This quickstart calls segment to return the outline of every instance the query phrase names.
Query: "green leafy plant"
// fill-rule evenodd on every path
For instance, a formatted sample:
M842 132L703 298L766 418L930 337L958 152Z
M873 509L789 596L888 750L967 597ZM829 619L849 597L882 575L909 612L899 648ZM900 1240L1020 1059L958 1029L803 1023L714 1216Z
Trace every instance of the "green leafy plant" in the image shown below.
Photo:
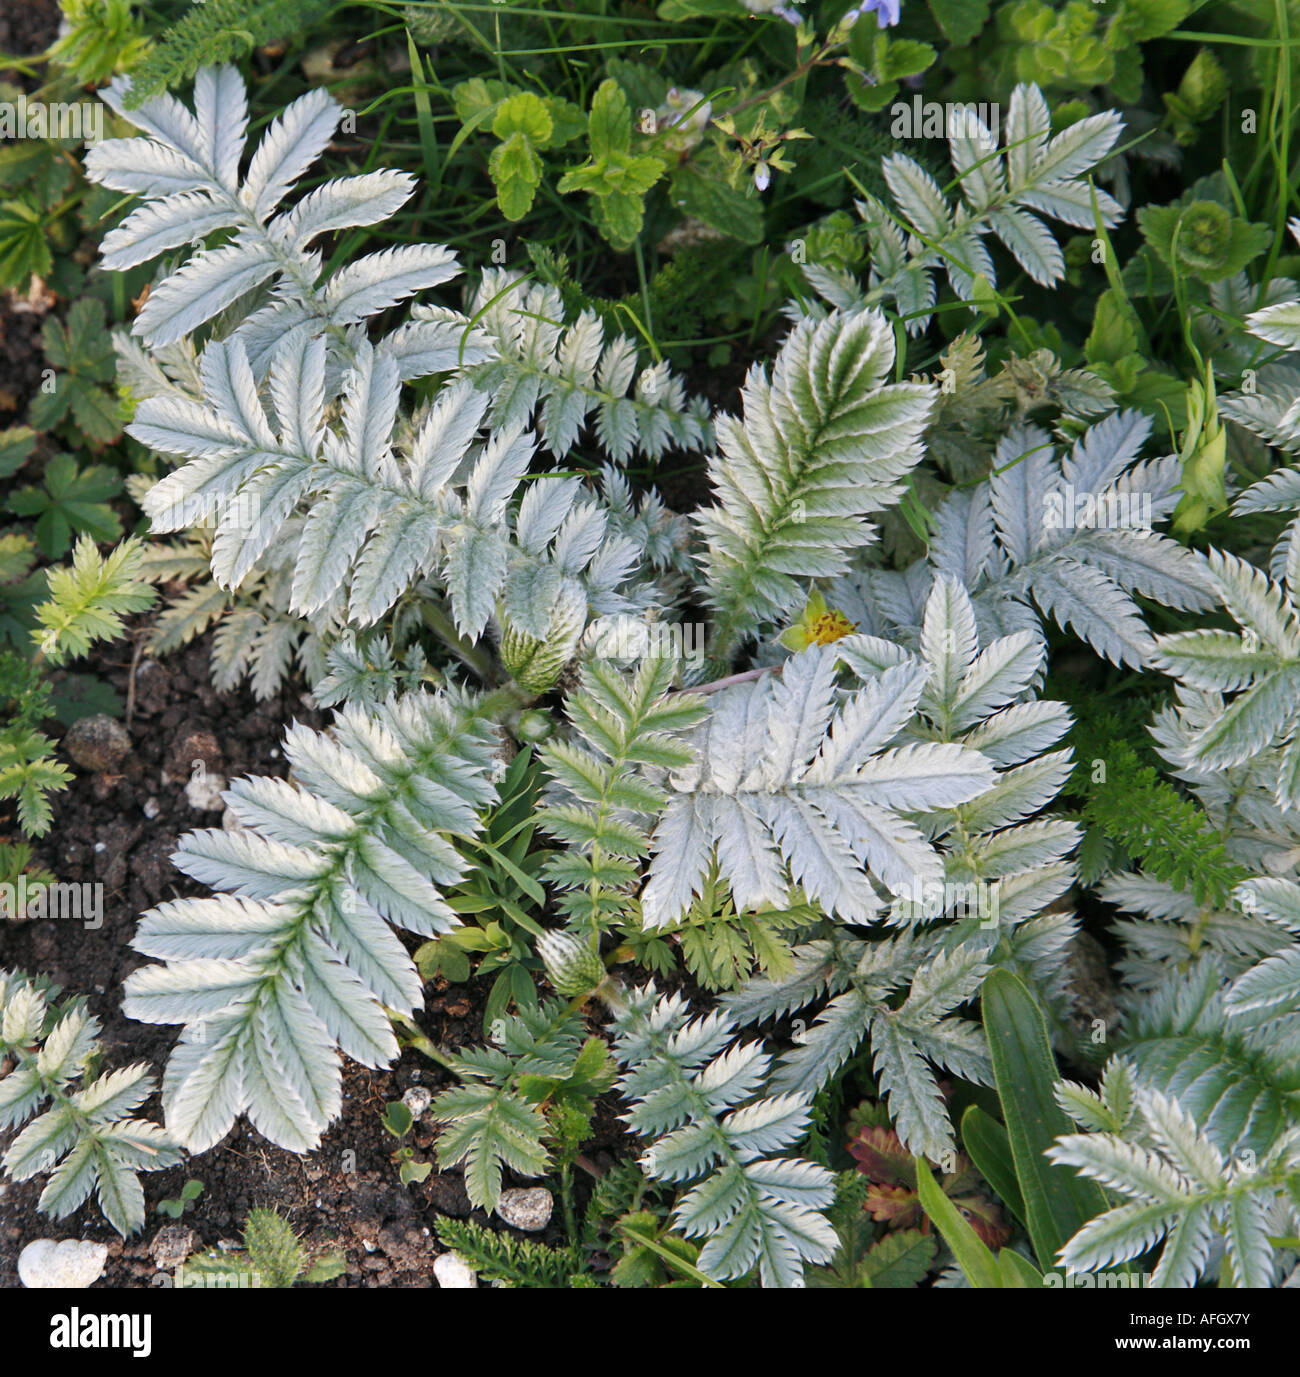
M311 1283L333 1280L343 1273L346 1264L342 1253L325 1254L311 1264L290 1224L274 1210L254 1207L248 1214L243 1231L244 1250L231 1252L213 1251L197 1255L183 1264L181 1286L191 1289L222 1289L227 1288L290 1289L301 1281Z
M777 980L793 972L796 935L817 924L821 916L815 905L801 904L790 907L759 906L752 911L738 910L713 872L703 881L700 895L680 919L648 931L633 921L622 927L620 951L650 969L666 975L677 966L678 957L704 990L717 991L733 990L750 977L760 973Z
M1069 1126L1054 1098L1057 1074L1043 1017L1023 983L1006 971L993 971L980 992L984 1023L1016 1177L1018 1198L1040 1268L1049 1271L1064 1242L1107 1207L1103 1193L1051 1166L1042 1155Z
M13 895L12 903L6 902L6 916L17 921L23 921L27 915L21 897L23 892L20 887L25 876L29 889L39 886L48 886L56 883L55 876L47 870L33 863L33 849L28 843L0 843L0 893ZM13 886L11 890L2 886Z
M105 500L121 492L121 478L114 470L98 465L79 471L73 456L57 453L46 462L41 488L27 487L14 492L9 499L9 509L17 515L34 519L34 534L43 552L55 560L67 553L76 535L84 534L99 542L109 542L121 537L121 520Z
M132 68L132 105L136 105L193 77L201 67L241 57L260 45L302 33L328 10L325 0L292 0L255 0L250 4L229 0L206 0L201 7L188 8Z
M576 1248L556 1249L532 1240L517 1238L505 1232L493 1232L472 1220L440 1218L436 1225L439 1241L462 1258L485 1280L508 1286L532 1289L565 1289L574 1286L577 1278L584 1274L583 1264Z
M854 25L849 38L849 56L856 65L847 82L849 92L855 102L867 110L878 111L890 106L899 95L900 82L925 72L935 61L937 54L930 45L907 39L891 39L887 30L865 23Z
M0 971L0 1064L10 1067L0 1079L0 1128L26 1124L0 1160L4 1172L19 1183L41 1174L48 1176L38 1207L58 1220L76 1211L94 1191L105 1218L124 1237L144 1227L144 1196L138 1173L168 1168L180 1160L181 1152L160 1126L131 1115L150 1095L155 1087L149 1066L140 1063L100 1073L99 1021L85 1011L83 1000L59 1001L59 991L20 972Z
M49 51L51 61L67 67L81 84L99 84L117 73L131 70L149 52L149 42L144 34L140 16L134 12L129 0L63 0L61 7L66 27Z
M195 1202L203 1192L203 1183L196 1179L188 1179L184 1184L178 1196L174 1198L159 1201L155 1207L157 1212L174 1220L182 1218L188 1208L192 1208Z
M47 275L53 266L48 244L49 222L38 210L21 200L0 200L0 282L9 287L24 287L35 277Z
M492 1210L499 1200L503 1167L525 1176L540 1176L551 1163L547 1140L573 1137L572 1116L589 1117L593 1099L613 1081L605 1069L606 1051L600 1039L584 1037L581 1017L560 999L499 1018L492 1032L495 1047L465 1050L446 1063L462 1079L462 1086L443 1092L431 1106L431 1117L447 1126L438 1139L438 1158L443 1169L464 1162L466 1188L474 1202Z
M531 974L532 939L544 931L536 916L547 898L539 876L551 853L536 845L541 773L529 747L517 753L497 785L498 803L486 815L477 841L463 848L470 870L465 882L447 895L450 907L464 920L461 926L421 946L415 954L416 965L426 980L439 975L453 983L467 982L473 969L480 976L494 975L484 1008L483 1027L485 1034L512 1003L533 1007L538 1002Z
M129 484L157 534L149 577L180 585L152 644L179 645L212 628L218 677L270 695L298 669L331 726L288 730L289 779L237 779L226 793L233 825L182 837L178 865L215 894L160 903L141 922L126 1012L184 1028L162 1085L168 1132L195 1151L215 1145L241 1116L283 1148L310 1151L342 1110L342 1054L377 1070L410 1046L452 1075L432 1104L439 1172L458 1171L473 1206L494 1211L509 1178L553 1183L569 1242L558 1250L459 1220L439 1237L488 1278L533 1288L1043 1286L1053 1268L1157 1265L1160 1282L1269 1285L1293 1278L1297 895L1293 665L1296 541L1288 520L1296 439L1296 291L1286 247L1288 61L1273 43L1268 134L1242 165L1209 59L1145 61L1189 13L1182 3L913 5L810 18L733 0L669 0L657 14L410 8L358 68L313 54L339 95L292 93L294 68L199 67L186 102L113 81L103 98L143 136L97 143L85 166L104 193L139 198L102 244L110 271L158 270L116 347L141 475ZM441 1046L418 1027L422 977L472 985L464 1009L486 1002L483 1045ZM917 97L1005 94L1005 123L943 108L947 168L902 91L924 71ZM1055 1057L1092 1065L1076 1029L1086 1018L1114 1053L1096 1090L1061 1083ZM410 1148L410 1110L387 1108L402 1182L433 1178ZM588 1155L607 1107L623 1116L637 1154ZM21 533L5 547L17 625L34 547ZM1263 72L1246 43L1213 43L1223 75ZM477 265L457 308L431 295L457 276L456 249ZM83 644L46 609L32 617L53 650ZM1099 991L1082 971L1105 922L1112 938ZM248 47L215 10L186 30ZM1067 750L1072 715L1048 688L1072 680L1083 720ZM372 165L380 142L427 176ZM1188 172L1176 199L1168 159L1180 140Z
M1042 1276L1022 1254L1005 1246L995 1253L981 1240L973 1227L939 1187L926 1163L918 1159L916 1169L920 1201L927 1214L948 1245L968 1283L975 1289L1037 1289L1043 1286Z
M1016 81L1034 81L1059 93L1079 93L1094 87L1108 87L1120 101L1131 102L1141 98L1144 69L1143 45L1174 30L1196 7L1188 0L1120 0L1101 9L1086 0L1071 0L1058 7L1041 0L1014 0L996 7L992 23L983 28L976 51L979 71L1002 92ZM954 7L945 5L940 14Z
M867 1186L854 1193L861 1197L859 1209L886 1227L887 1233L930 1231L919 1196L915 1160L905 1149L895 1132L882 1124L865 1123L848 1140L848 1150ZM951 1155L940 1168L939 1186L987 1245L993 1248L1009 1240L1011 1232L968 1157L960 1153Z
M115 377L115 357L106 326L104 306L98 300L83 297L72 303L64 322L50 315L42 328L42 339L47 362L54 373L34 399L29 418L34 428L67 436L72 434L97 448L112 442L122 432L117 399L109 386ZM120 528L100 539L113 539L120 535ZM113 495L117 488L97 496ZM49 467L47 463L47 488L49 484ZM47 551L57 555L63 550Z
M489 172L497 189L498 206L507 220L518 221L528 213L543 179L542 153L561 147L583 134L587 122L581 111L568 102L513 88L501 82L478 78L459 84L453 91L456 112L462 122L462 133L466 135L482 125L499 141L489 157Z
M65 787L72 775L65 765L53 758L53 743L42 733L41 723L61 710L43 678L43 670L85 655L96 642L115 639L123 633L124 618L151 605L155 592L138 579L143 555L138 542L126 541L105 558L100 556L92 540L84 535L76 545L70 565L49 568L44 575L49 597L30 611L34 624L27 633L34 648L31 658L7 653L0 655L0 688L8 708L8 717L0 733L0 799L16 799L18 821L25 834L39 837L49 831L52 815L49 794ZM16 556L19 568L30 568L25 553Z
M934 1237L915 1228L893 1231L877 1239L864 1217L864 1199L867 1189L864 1177L838 1177L835 1204L828 1213L839 1239L839 1245L828 1267L807 1269L807 1285L814 1289L910 1289L923 1281L936 1259L937 1249Z
M588 195L597 226L615 249L628 249L639 234L644 216L644 196L666 171L666 162L653 154L632 152L632 115L626 97L615 80L606 80L595 91L587 124L590 156L582 165L570 169L560 180L557 189L562 194L582 191Z
M386 1104L381 1120L386 1131L400 1141L391 1158L398 1166L398 1176L403 1185L417 1184L427 1179L432 1170L432 1163L417 1160L413 1146L401 1142L410 1132L414 1125L414 1118L409 1107L402 1100Z
M1203 809L1168 781L1161 779L1155 766L1144 763L1134 746L1117 731L1118 720L1112 717L1098 724L1101 735L1087 738L1096 749L1081 749L1076 775L1085 798L1083 818L1103 836L1102 849L1112 844L1141 866L1145 873L1176 890L1189 892L1200 903L1224 908L1235 885L1246 878L1245 868L1229 859L1225 843ZM1104 778L1094 780L1099 765L1104 768ZM1096 880L1101 865L1088 876Z

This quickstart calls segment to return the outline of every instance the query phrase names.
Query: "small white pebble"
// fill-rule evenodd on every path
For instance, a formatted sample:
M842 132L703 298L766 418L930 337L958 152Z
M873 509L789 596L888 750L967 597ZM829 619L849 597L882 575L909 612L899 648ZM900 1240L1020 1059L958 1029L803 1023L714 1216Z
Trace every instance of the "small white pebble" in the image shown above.
M101 841L94 844L93 849L95 853L100 854L107 850L107 844Z
M441 1289L469 1289L478 1287L477 1275L467 1262L454 1252L448 1252L437 1257L433 1264L433 1271Z
M142 810L145 817L150 820L156 819L161 814L161 808L156 798L150 798L144 804Z
M432 1099L432 1093L424 1087L414 1086L406 1091L402 1098L402 1102L409 1110L413 1120L418 1122L428 1109Z
M107 1245L87 1241L39 1239L27 1244L20 1253L17 1266L21 1284L30 1289L84 1289L90 1287L103 1274L107 1257Z
M210 773L205 770L195 772L185 787L186 799L191 807L200 811L225 811L226 805L222 795L227 786L224 776L216 773Z

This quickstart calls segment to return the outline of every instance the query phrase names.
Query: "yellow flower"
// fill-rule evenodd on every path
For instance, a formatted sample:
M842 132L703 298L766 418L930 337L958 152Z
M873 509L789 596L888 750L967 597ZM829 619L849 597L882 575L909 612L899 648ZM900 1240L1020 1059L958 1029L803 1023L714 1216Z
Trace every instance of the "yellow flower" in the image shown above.
M810 597L800 617L780 636L780 642L792 651L801 651L812 645L827 645L839 640L855 631L857 627L840 610L828 608L824 598L820 593L814 593Z

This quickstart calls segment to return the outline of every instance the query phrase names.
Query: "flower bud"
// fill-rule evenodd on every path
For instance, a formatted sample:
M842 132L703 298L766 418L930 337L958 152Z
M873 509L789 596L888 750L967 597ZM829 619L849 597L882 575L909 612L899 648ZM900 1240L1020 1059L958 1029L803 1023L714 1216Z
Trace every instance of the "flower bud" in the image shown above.
M536 940L536 950L543 961L548 979L557 993L567 998L575 998L591 992L604 981L606 974L605 967L597 952L570 932L548 931Z
M579 589L563 592L557 601L546 636L540 639L517 627L505 617L499 648L501 661L516 683L530 694L542 694L553 688L576 650L584 628L587 608L585 595Z

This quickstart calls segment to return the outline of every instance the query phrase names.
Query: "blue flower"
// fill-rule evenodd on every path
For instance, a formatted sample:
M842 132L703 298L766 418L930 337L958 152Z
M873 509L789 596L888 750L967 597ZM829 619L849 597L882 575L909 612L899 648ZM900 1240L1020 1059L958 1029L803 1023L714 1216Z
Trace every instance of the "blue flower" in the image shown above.
M878 27L882 28L898 24L900 20L901 0L864 0L861 4L857 5L846 14L842 22L847 26L866 13L875 12L877 16Z

